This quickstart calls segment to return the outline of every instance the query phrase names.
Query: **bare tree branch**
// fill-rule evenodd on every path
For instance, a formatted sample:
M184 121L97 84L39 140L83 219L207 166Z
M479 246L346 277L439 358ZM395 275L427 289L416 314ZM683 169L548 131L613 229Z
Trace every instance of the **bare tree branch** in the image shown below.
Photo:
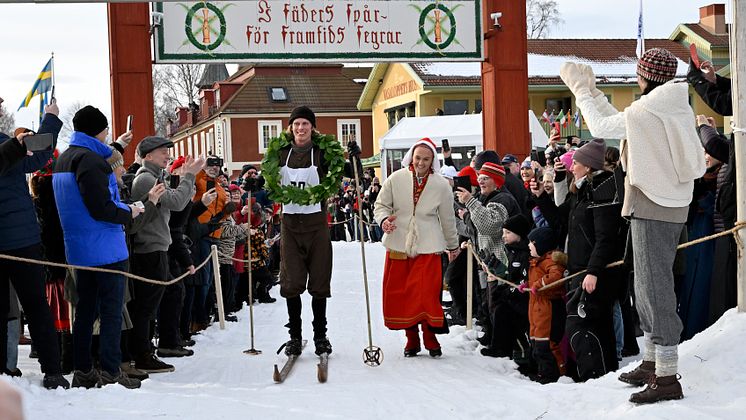
M533 39L543 38L547 36L551 28L564 22L560 17L557 0L526 0L527 24L527 34L528 38Z
M155 65L153 69L153 88L155 115L155 130L157 135L165 135L169 119L175 119L175 109L180 106L187 106L192 102L196 102L199 90L197 84L203 72L203 66L198 64L180 64L176 65Z
M15 128L15 122L14 117L12 113L8 112L8 109L4 105L0 105L0 133L5 133L12 137L13 131Z
M68 143L71 135L73 131L73 118L77 112L88 104L80 100L73 102L64 108L61 112L59 117L63 124L58 137L58 142Z

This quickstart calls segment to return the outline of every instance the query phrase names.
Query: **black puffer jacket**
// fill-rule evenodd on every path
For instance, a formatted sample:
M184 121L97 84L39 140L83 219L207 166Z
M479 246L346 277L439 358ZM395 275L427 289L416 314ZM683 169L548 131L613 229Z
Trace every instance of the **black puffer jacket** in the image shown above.
M627 223L621 216L621 203L610 204L610 199L598 197L594 203L594 188L597 192L603 182L614 182L613 174L607 171L595 172L592 184L586 183L575 193L569 193L565 201L558 208L545 192L535 200L550 226L560 233L560 238L567 236L568 271L573 273L587 269L589 274L600 276L607 264L623 259L627 233Z

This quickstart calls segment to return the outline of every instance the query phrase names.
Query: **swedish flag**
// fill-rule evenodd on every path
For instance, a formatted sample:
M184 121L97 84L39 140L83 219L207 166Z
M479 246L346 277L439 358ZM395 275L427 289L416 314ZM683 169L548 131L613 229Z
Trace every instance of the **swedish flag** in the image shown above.
M50 59L41 71L30 92L26 96L24 100L17 110L27 107L34 96L40 95L51 90L53 82L53 58Z

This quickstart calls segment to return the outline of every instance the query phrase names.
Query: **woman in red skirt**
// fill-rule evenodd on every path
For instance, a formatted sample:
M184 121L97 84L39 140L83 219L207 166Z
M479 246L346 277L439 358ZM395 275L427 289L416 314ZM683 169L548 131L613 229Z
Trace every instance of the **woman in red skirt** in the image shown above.
M416 356L421 349L418 326L422 325L424 346L433 358L443 354L435 334L448 332L441 303L442 274L441 254L447 250L451 261L459 251L453 204L454 200L449 182L439 174L440 165L436 157L436 145L428 138L422 138L410 149L402 161L402 168L386 179L375 203L374 217L384 231L383 243L387 250L384 270L383 301L384 322L387 327L394 330L405 329L407 342L404 352L405 357Z

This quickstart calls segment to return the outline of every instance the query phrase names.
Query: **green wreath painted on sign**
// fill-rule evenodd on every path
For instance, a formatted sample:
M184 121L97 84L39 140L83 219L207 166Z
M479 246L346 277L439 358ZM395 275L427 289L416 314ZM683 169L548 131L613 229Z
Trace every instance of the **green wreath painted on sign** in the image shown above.
M283 131L280 136L271 139L262 161L262 174L265 179L270 198L276 202L287 204L309 205L319 203L336 194L339 190L345 162L343 148L333 135L323 135L314 131L311 138L314 146L324 151L324 160L328 168L328 172L318 185L306 189L291 185L281 186L280 163L280 150L292 144L292 138L288 133Z

